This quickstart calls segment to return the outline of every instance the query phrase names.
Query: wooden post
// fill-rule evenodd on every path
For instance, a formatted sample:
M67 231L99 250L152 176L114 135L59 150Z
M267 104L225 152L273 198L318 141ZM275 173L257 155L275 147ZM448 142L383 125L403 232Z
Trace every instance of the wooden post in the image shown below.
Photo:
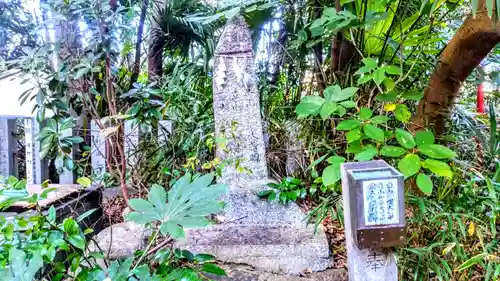
M344 219L349 281L398 281L398 273L396 256L392 248L381 248L388 243L401 244L405 242L404 235L405 222L404 217L404 194L399 194L403 188L399 173L382 160L356 163L346 163L341 166L342 187L344 210ZM363 195L365 184L360 184L352 179L352 171L363 173L366 178L361 179L366 182L387 183L396 186L396 196L403 200L396 200L396 209L393 213L398 221L394 225L374 223L369 225L364 218L367 213L363 210L369 207L363 205L366 201ZM383 205L384 213L389 213L387 205ZM385 203L390 196L384 194ZM378 178L372 181L372 175ZM403 225L397 224L402 221ZM385 177L390 179L381 179ZM383 217L387 221L387 217ZM373 246L369 246L371 242Z

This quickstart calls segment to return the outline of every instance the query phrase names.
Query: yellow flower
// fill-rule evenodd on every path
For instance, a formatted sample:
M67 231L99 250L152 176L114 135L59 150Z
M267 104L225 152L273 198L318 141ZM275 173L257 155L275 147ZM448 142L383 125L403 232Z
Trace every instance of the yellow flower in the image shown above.
M390 112L394 111L396 108L396 104L390 103L389 104L385 104L384 106L384 110Z
M472 222L471 221L468 228L468 232L469 236L473 236L475 231L475 224Z

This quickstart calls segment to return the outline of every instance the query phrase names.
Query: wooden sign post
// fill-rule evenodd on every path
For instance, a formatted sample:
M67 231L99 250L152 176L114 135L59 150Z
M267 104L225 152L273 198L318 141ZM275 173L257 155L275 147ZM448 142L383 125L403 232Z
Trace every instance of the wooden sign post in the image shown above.
M366 162L346 163L341 166L346 245L348 263L349 281L398 281L398 274L396 256L391 247L402 246L406 243L406 222L404 214L404 176L384 161L379 160Z

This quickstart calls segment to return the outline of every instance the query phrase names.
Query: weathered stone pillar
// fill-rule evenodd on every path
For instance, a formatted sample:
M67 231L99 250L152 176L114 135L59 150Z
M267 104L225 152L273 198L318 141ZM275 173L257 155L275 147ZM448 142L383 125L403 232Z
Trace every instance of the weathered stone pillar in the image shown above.
M206 229L188 232L188 248L194 251L211 253L224 262L247 264L262 270L280 273L297 274L307 270L320 271L326 269L331 263L327 241L322 228L319 229L319 234L315 235L312 228L306 227L305 214L296 204L281 205L258 199L257 193L265 188L268 179L258 92L255 79L252 43L248 27L242 17L236 17L228 23L219 41L214 58L214 108L216 136L226 138L226 144L217 143L217 155L224 161L234 162L222 171L222 176L217 180L228 185L229 191L223 199L226 204L224 214L220 215L221 223ZM238 161L240 169L233 164Z
M26 178L28 184L41 184L48 176L48 166L46 162L40 158L40 142L36 139L40 131L40 126L35 118L24 119L25 139L26 168Z
M301 125L295 121L291 120L283 124L287 133L287 137L286 164L285 165L287 176L296 176L298 172L305 169L306 165L305 161L304 148L303 142L300 139L300 135Z
M106 141L105 137L101 133L100 127L97 124L95 120L91 120L91 161L92 169L95 174L101 174L106 171Z
M17 150L16 144L13 135L15 128L15 119L11 120L4 117L0 117L0 175L7 177L14 174L14 159L13 155L15 150Z

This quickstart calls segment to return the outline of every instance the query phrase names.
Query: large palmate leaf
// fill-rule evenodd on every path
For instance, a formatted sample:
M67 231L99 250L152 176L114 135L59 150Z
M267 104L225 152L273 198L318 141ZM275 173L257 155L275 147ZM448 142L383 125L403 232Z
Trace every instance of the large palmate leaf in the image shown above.
M163 187L159 185L153 185L148 195L148 200L140 199L133 199L129 200L130 205L135 211L128 214L126 219L142 224L154 222L156 221L160 223L160 230L163 235L169 235L176 239L184 237L184 228L198 228L207 226L210 222L206 217L212 214L222 211L223 203L217 200L226 190L226 186L219 184L212 185L214 178L213 174L209 174L198 177L192 181L191 175L187 174L182 177L172 186L171 190L167 193Z

